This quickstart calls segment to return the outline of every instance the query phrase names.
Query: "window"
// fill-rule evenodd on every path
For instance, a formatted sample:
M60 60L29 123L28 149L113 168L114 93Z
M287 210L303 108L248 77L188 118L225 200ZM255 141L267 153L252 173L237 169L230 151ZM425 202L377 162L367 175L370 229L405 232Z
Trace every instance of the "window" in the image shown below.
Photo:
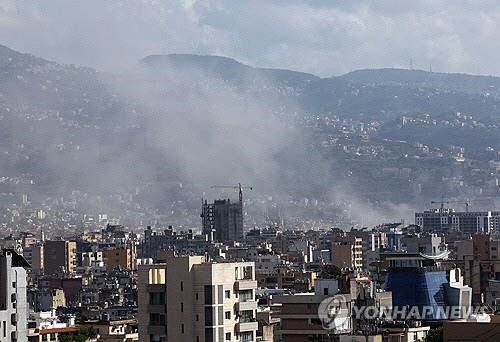
M214 341L214 330L211 328L205 328L205 341L210 341L210 342Z
M205 326L212 326L214 325L213 312L211 307L205 307Z
M240 312L240 323L243 323L254 322L254 314L253 310L246 310Z
M323 293L324 291L324 295L328 295L328 288L324 288L323 291L324 289Z
M163 292L151 292L149 293L150 299L149 304L154 305L161 305L165 304L165 293Z
M228 319L228 321L231 317L231 312L230 311L226 311L225 314L225 319Z
M50 339L51 341L56 340L56 336L55 333L51 333L50 335Z
M47 341L48 340L47 335L48 334L43 334L42 337L42 341Z
M204 286L205 300L205 304L212 304L213 302L213 295L212 286L210 285L206 285Z
M196 314L196 321L199 321L199 316L200 315Z
M183 302L179 303L181 304L181 308L180 311L183 312Z
M239 291L239 302L253 301L254 299L253 295L253 291L250 289L248 290L243 290Z
M160 326L165 325L165 316L164 314L156 313L150 313L150 325L153 326Z
M230 341L231 339L231 333L226 333L225 335L225 339L226 341Z
M253 332L251 331L247 332L244 332L240 333L240 341L243 342L249 342L253 341Z
M231 297L230 290L225 290L225 298L230 298Z
M182 282L181 280L180 285L181 293L183 290L183 280Z
M196 300L200 299L199 298L199 294L197 292L195 295Z
M184 324L181 324L181 333L184 334Z

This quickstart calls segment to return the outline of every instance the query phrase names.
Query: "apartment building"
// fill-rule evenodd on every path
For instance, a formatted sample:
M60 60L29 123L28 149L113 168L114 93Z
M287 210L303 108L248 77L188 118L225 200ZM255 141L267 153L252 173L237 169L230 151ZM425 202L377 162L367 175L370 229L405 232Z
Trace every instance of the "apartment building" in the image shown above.
M19 255L13 250L3 250L0 254L0 341L5 342L9 341L28 342L27 333L27 313L28 309L26 296L27 274L25 269L30 265Z
M28 247L23 248L23 256L30 265L33 272L38 273L38 274L42 272L44 268L44 256L43 247L42 243L37 245L32 245Z
M135 264L136 256L135 249L136 249L134 245L126 245L128 246L107 249L103 252L104 262L107 270L110 271L118 267L125 269L135 269Z
M43 246L44 264L44 274L54 274L62 270L67 273L72 273L75 271L76 263L76 242L72 241L58 240L52 241L45 241Z
M415 224L421 227L426 232L444 233L453 230L462 232L468 234L489 233L499 228L500 221L500 212L491 211L477 212L457 212L452 209L444 208L433 209L415 213Z
M253 262L207 262L203 256L167 256L165 264L140 265L138 283L138 306L139 340L144 342L181 341L205 342L218 341L231 341L246 342L255 341L258 325L256 318L257 304L255 300L255 292L257 285L255 278L255 267Z
M315 286L315 293L297 293L293 295L289 295L277 296L273 298L273 303L282 305L281 311L278 315L281 319L281 323L275 333L279 341L286 342L319 341L337 341L340 334L348 334L352 329L352 325L351 318L347 319L351 310L351 298L350 294L342 294L342 301L337 301L339 316L332 318L332 325L331 329L325 328L324 323L321 319L319 313L323 313L321 305L337 294L339 288L337 279L317 279Z
M340 268L362 269L363 265L363 248L362 239L358 237L353 237L341 241L337 240L332 241L331 252L331 260L332 264Z

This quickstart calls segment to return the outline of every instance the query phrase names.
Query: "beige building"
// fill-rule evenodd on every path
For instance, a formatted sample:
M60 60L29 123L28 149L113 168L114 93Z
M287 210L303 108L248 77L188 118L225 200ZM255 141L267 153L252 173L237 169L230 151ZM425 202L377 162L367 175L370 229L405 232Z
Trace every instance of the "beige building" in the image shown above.
M58 240L52 241L45 241L43 246L44 264L44 274L53 274L57 272L62 269L68 273L74 273L76 266L76 242L72 241Z
M136 258L135 251L135 246L129 245L125 247L113 248L105 250L103 254L104 256L104 262L107 270L110 271L117 267L121 267L123 269L135 269L135 262Z
M171 256L166 258L166 264L139 265L138 293L139 295L138 304L139 340L144 342L181 341L203 342L208 341L233 341L244 342L255 341L258 325L256 318L257 304L255 300L255 292L257 285L255 278L255 267L253 262L227 262L222 263L208 262L201 256L189 256L177 257Z
M331 249L331 260L332 264L340 268L347 268L362 269L363 265L363 248L362 239L358 237L353 237L345 241L333 241Z
M450 342L473 341L491 342L495 342L499 341L500 331L500 323L496 322L495 316L492 316L492 322L445 322L443 326L443 342Z
M33 305L36 311L50 311L54 309L58 309L60 307L66 307L66 300L64 292L62 289L40 288L36 293L34 297L34 301Z
M352 329L351 319L349 317L351 310L351 298L350 294L342 294L342 300L337 301L339 316L333 318L328 322L333 324L325 329L325 322L320 318L320 313L327 315L328 313L325 309L324 302L330 300L337 294L338 286L338 281L331 279L317 279L315 286L315 293L299 293L292 295L277 296L273 298L273 303L282 305L281 311L275 315L281 319L281 323L278 328L274 333L277 337L279 341L286 342L319 341L332 341L337 340L339 334L348 334Z

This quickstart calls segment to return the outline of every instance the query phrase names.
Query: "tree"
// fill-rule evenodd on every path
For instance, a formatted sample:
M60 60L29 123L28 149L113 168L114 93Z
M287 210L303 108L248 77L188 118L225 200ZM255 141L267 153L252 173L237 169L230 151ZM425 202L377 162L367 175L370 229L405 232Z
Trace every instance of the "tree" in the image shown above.
M91 327L80 327L76 333L70 334L60 335L59 337L59 341L62 342L84 342L88 341L88 340L96 337L97 335L96 331Z
M443 327L439 327L429 330L429 331L425 340L427 342L443 342Z

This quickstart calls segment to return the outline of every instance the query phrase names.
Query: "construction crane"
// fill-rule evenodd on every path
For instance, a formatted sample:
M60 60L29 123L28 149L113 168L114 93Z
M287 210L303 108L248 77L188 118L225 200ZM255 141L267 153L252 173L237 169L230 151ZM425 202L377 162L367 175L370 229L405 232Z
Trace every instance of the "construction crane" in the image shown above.
M440 209L443 210L444 208L444 204L448 204L451 202L444 200L444 196L442 196L441 201L432 201L429 203L434 204L440 204Z
M486 198L473 200L457 201L445 201L444 198L440 201L432 201L429 203L434 204L440 204L441 206L441 210L445 209L444 208L444 204L456 203L460 204L464 204L466 212L470 211L469 210L469 207L471 203L476 202L489 201L492 199L490 198Z
M242 186L241 182L240 184L239 182L238 185L232 185L234 186L226 185L219 185L211 186L212 189L222 188L227 189L231 189L238 190L239 192L239 200L241 204L243 201L243 190L253 190L253 187L251 186Z

